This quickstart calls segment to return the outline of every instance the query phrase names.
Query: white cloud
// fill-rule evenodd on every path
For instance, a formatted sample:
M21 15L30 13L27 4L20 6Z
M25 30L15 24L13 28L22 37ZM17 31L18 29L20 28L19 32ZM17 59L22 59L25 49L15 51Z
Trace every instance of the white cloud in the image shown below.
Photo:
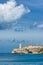
M43 28L43 24L40 24L36 26L39 28Z
M31 11L27 8L24 8L26 7L22 4L21 4L17 6L17 5L16 1L10 0L5 3L3 4L0 3L0 21L3 22L4 21L9 22L14 21L18 19L23 15L26 13L29 13Z

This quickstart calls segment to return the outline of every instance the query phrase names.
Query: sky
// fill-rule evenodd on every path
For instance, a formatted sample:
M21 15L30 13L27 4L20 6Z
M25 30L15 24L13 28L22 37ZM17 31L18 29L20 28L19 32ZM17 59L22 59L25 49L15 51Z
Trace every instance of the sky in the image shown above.
M31 43L33 45L43 45L43 0L0 0L0 53L9 53L13 50L12 49L19 47L19 43L21 43L23 46L28 45Z

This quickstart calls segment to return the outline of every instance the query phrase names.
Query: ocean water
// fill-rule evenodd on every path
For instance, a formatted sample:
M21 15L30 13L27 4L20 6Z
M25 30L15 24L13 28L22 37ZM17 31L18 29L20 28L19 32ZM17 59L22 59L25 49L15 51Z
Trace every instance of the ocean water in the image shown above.
M43 54L0 54L0 65L43 65Z

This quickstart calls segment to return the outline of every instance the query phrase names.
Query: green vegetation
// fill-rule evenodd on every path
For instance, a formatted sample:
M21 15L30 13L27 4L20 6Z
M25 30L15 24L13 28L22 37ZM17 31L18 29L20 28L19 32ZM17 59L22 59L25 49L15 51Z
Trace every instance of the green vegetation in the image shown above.
M29 53L29 49L25 49L25 51Z
M43 48L41 48L40 51L43 51Z
M32 54L32 51L29 51L29 49L25 49L26 52L27 50L27 52Z
M39 48L39 52L37 53L43 53L43 48Z

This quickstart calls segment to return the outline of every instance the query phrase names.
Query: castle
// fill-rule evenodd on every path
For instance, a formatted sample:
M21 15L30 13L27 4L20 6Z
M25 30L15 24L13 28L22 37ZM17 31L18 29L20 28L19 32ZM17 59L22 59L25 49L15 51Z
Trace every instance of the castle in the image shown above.
M43 46L34 46L30 44L30 45L23 47L22 46L20 42L19 47L20 48L14 49L12 50L12 54L13 53L25 54L31 53L34 54L38 54L40 49L43 49ZM43 54L43 51L41 51L42 52Z

